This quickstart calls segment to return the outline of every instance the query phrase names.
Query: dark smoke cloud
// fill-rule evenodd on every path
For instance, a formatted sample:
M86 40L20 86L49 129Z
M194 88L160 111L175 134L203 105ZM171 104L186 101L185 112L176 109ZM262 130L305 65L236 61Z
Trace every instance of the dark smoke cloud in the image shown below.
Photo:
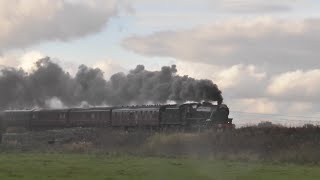
M48 99L60 100L66 106L77 106L85 101L88 104L96 106L105 104L112 105L142 104L147 102L158 103L164 103L169 100L178 102L207 100L222 103L223 98L219 89L211 80L198 80L185 76L180 76L176 75L177 70L175 65L170 67L166 66L162 67L160 71L147 71L143 65L139 65L127 74L119 73L112 75L109 81L105 80L103 73L99 68L91 68L84 65L80 66L74 78L66 72L57 64L52 62L48 56L36 62L36 68L32 73L28 74L21 69L9 68L2 68L0 71L0 109L21 109L37 107L47 107Z

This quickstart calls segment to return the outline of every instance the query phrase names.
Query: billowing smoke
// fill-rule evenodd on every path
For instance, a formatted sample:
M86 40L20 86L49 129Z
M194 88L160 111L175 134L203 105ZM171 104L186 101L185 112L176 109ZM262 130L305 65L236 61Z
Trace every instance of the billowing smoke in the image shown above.
M118 73L111 76L110 80L105 79L102 71L97 68L91 68L84 65L80 66L74 78L57 64L52 62L49 57L47 57L36 62L36 67L34 71L28 74L21 69L9 68L2 68L0 71L0 109L23 109L37 107L42 107L46 108L72 106L81 106L85 103L93 106L110 105L144 104L148 102L159 103L164 103L169 100L181 103L187 101L199 101L203 100L210 101L217 101L221 104L223 99L220 91L217 86L211 80L198 80L185 76L180 76L176 75L177 70L175 65L170 67L166 66L162 67L160 71L146 71L143 65L139 65L127 74L122 73Z
M64 104L61 102L61 100L55 97L52 98L45 101L45 106L52 109L58 109L65 108Z

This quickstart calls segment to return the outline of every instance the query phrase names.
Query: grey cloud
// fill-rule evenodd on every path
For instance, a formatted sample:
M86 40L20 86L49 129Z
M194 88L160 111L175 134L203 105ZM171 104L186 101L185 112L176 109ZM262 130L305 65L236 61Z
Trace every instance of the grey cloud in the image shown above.
M80 3L62 0L46 1L31 0L29 1L18 0L14 1L0 0L0 50L11 48L18 48L25 47L45 41L53 40L66 41L100 31L107 23L110 19L118 14L120 1L114 0L106 1L96 0L85 3L85 2Z
M319 53L320 49L320 19L310 19L294 21L276 20L270 18L262 19L244 20L231 20L210 26L199 27L192 30L159 32L146 36L133 36L128 38L123 41L122 45L126 48L140 54L148 56L167 57L173 57L183 61L200 62L210 64L220 65L251 64L266 68L277 73L289 70L315 68L320 68L319 62L320 57Z
M136 0L135 3L139 5L158 7L165 6L169 4L173 7L185 8L192 7L204 7L209 8L215 12L224 13L242 13L249 14L274 13L278 13L292 11L298 8L304 7L308 7L308 5L313 4L312 0L299 0L295 1L289 0L267 0L269 1L263 0L196 0L198 1L190 0L161 0L163 1L155 0Z
M301 5L302 3L301 2L285 0L277 1L279 0L271 0L267 1L263 0L218 0L214 1L209 1L215 9L233 12L236 13L266 13L279 12L283 12L292 11L295 7L297 5Z
M310 102L319 102L320 98L319 94L320 88L320 69L315 69L313 70L303 71L299 70L290 72L286 72L278 75L275 75L272 79L266 90L269 95L274 98L281 99L289 101L296 100L304 100Z

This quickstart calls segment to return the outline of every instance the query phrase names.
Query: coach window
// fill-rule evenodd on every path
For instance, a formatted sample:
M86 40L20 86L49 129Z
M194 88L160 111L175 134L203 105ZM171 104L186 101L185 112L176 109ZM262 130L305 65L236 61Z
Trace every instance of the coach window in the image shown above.
M93 113L91 113L91 119L95 119L95 114Z

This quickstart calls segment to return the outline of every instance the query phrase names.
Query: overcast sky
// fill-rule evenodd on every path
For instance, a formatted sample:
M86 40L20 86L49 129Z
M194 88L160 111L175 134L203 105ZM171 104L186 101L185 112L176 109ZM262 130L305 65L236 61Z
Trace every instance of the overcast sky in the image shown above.
M83 64L104 69L106 78L112 74L119 71L125 72L139 64L144 64L147 69L154 70L158 69L162 66L176 64L179 74L193 77L210 79L219 86L223 93L225 99L238 123L249 123L251 119L263 120L272 118L293 123L293 120L319 120L320 112L320 1L316 0L159 0L21 0L0 0L0 65L17 67L21 67L27 71L31 70L35 61L43 56L50 56L72 74L76 71L79 64ZM267 114L281 114L276 116Z

